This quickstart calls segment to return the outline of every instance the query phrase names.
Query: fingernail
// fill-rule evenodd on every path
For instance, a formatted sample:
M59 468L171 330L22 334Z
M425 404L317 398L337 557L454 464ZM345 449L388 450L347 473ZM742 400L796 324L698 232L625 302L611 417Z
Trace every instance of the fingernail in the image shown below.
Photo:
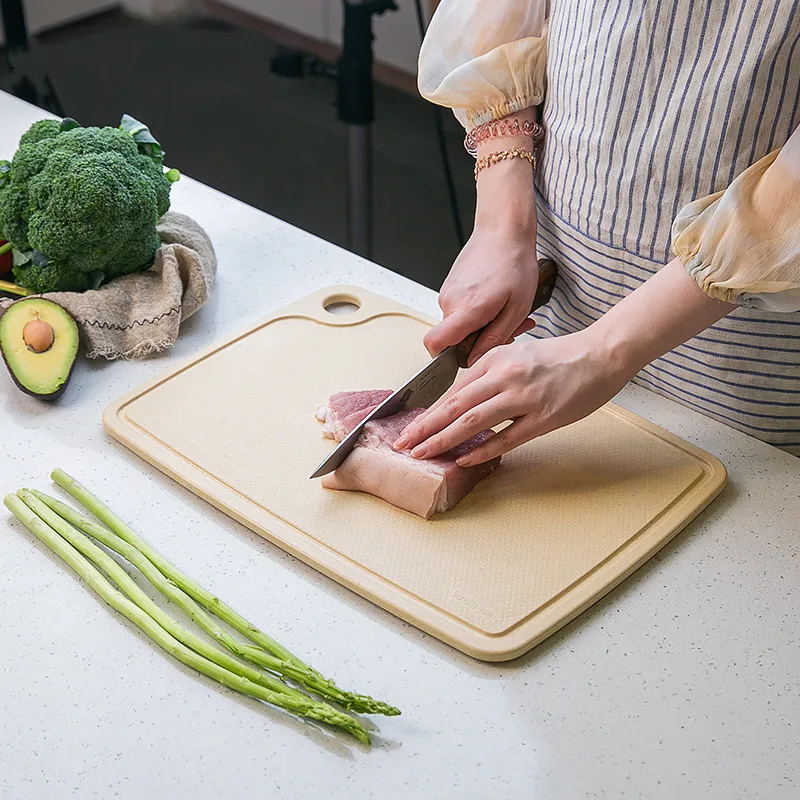
M421 458L425 456L429 449L427 444L421 444L414 448L411 452L412 457L417 458Z
M471 462L471 458L468 454L457 459L456 460L456 464L460 467L465 467L469 466Z
M407 434L402 434L395 442L393 446L395 450L401 450L405 448L409 442L409 438Z

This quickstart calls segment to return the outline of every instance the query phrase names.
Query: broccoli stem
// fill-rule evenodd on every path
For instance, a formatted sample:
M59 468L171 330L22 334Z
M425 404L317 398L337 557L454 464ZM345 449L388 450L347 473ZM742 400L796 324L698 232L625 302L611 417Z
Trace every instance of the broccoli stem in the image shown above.
M277 706L298 715L344 728L364 743L369 743L369 734L356 720L324 704L314 701L298 692L274 691L218 664L185 645L135 602L114 587L111 583L70 541L77 542L82 535L54 514L47 518L58 527L52 527L32 509L38 502L32 494L21 490L22 498L11 494L5 497L4 503L17 519L79 575L89 587L113 608L127 618L176 659L211 678L236 691ZM126 574L126 581L117 572L125 573L112 559L86 540L81 546L88 550L95 549L105 558L95 554L108 574L120 579L129 589L146 597ZM49 510L41 504L37 504L44 513Z
M0 292L16 295L22 297L32 296L33 292L15 284L4 281L0 281Z
M6 242L0 246L0 257L13 249L13 244L10 242Z
M187 576L162 556L76 480L58 468L51 475L53 481L91 512L112 533L137 549L165 577L174 583L194 601L229 625L259 647L254 648L239 642L231 637L217 640L241 657L266 668L280 673L319 695L339 704L346 709L362 713L394 716L401 713L395 707L367 696L345 691L301 660L223 602ZM94 523L66 506L65 513L72 512L67 521L90 535L94 535L90 526ZM50 506L49 497L39 495L42 500ZM52 510L60 514L62 504ZM205 629L216 638L216 631Z

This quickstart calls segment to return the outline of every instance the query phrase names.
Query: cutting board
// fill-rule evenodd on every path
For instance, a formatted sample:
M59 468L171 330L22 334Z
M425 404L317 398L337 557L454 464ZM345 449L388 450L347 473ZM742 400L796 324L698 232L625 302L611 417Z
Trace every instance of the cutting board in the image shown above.
M582 421L525 445L504 458L500 468L451 511L428 522L364 494L327 491L308 476L334 445L323 437L313 412L336 391L395 387L428 360L421 338L433 321L409 308L357 287L332 287L310 295L121 398L105 411L104 423L110 434L150 463L249 528L354 591L467 654L483 660L504 661L524 653L583 611L658 551L718 494L726 482L725 468L715 457L611 403ZM337 313L345 302L351 303L351 314Z

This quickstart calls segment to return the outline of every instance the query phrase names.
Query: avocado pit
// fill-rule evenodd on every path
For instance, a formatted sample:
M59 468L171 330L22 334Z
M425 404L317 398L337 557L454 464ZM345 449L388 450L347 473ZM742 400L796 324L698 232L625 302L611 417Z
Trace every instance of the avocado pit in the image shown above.
M53 327L39 317L26 324L23 330L23 341L31 352L38 354L46 353L53 345L55 338L55 333Z

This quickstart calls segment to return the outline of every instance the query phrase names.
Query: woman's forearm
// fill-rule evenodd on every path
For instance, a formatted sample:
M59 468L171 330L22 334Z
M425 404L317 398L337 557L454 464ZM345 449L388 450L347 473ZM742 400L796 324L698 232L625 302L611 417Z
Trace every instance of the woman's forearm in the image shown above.
M620 302L586 330L597 338L607 353L610 363L621 367L631 376L657 358L690 339L734 310L737 306L716 300L705 294L687 273L681 260L675 259Z
M531 164L523 158L512 158L498 163L481 171L476 182L477 197L476 202L475 227L502 231L511 234L529 235L535 232L536 224L535 198ZM519 148L532 152L533 145L532 136L523 134L484 139L477 147L478 159L501 150ZM507 118L522 121L535 121L535 109L529 108L511 115Z

